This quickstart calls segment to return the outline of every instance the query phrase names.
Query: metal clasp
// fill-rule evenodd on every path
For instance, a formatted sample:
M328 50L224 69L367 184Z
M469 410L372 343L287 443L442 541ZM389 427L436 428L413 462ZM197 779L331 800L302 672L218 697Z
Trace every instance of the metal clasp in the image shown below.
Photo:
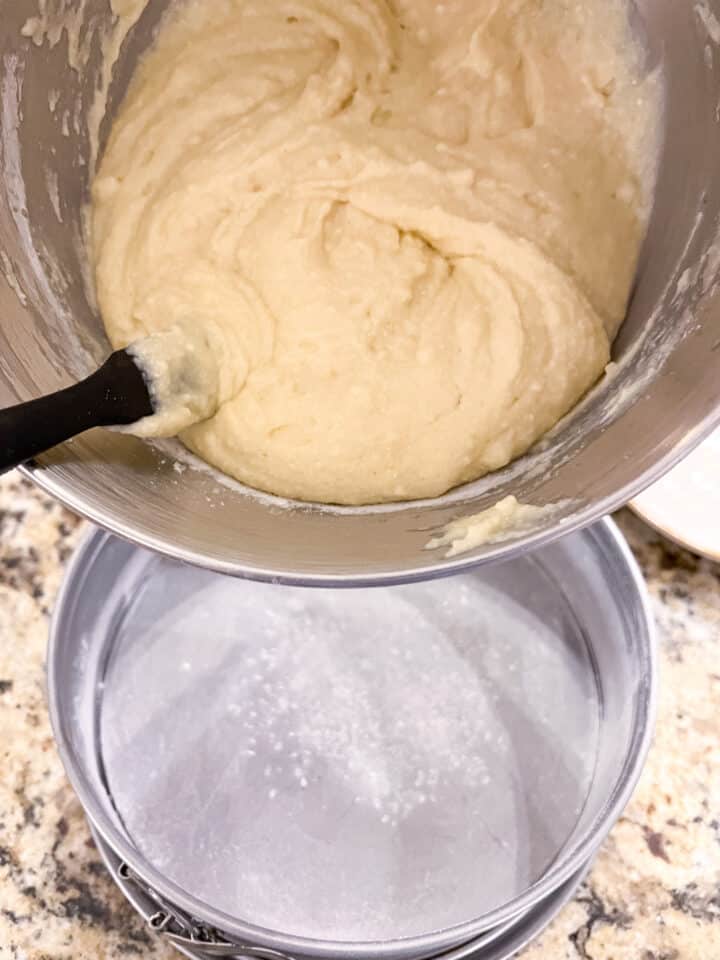
M160 935L176 947L197 950L209 957L224 957L251 960L294 960L287 955L270 949L232 942L223 936L220 932L194 920L190 915L166 902L123 862L117 867L117 880L125 891L130 886L135 888L160 909L150 914L144 913L146 921L153 932Z

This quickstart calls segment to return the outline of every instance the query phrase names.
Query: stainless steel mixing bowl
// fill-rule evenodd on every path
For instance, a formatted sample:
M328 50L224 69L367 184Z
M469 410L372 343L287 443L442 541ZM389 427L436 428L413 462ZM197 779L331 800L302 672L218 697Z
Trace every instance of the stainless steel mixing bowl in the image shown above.
M717 283L720 265L720 190L715 172L720 149L720 0L637 0L634 11L638 31L646 38L648 66L661 66L667 81L666 131L655 208L629 314L614 349L619 368L536 450L504 470L435 501L356 510L293 506L225 482L208 468L178 466L167 449L109 432L94 432L40 459L26 470L40 486L74 510L122 536L177 558L237 575L288 582L342 584L393 582L440 575L533 547L594 520L621 505L671 467L720 421L720 299ZM69 67L68 33L22 27L38 12L39 0L0 0L2 119L0 125L0 404L8 404L58 389L93 367L109 349L93 303L82 246L82 214L91 167L87 120L102 68L97 32L113 23L109 0L56 0L45 5L50 15L84 28L78 35L92 53L84 70ZM510 493L531 504L555 504L532 529L450 560L426 547L430 535L452 519L479 512ZM102 133L122 96L134 63L149 41L168 0L154 0L129 35L119 58Z

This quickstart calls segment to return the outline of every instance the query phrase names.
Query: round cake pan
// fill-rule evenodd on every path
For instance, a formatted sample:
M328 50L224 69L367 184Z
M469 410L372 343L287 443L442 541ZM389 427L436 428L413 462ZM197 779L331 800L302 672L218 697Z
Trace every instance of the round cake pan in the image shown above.
M613 523L606 521L525 557L442 581L351 591L294 588L239 581L163 558L100 532L91 533L70 566L53 620L49 656L49 696L54 731L69 776L102 843L121 864L120 880L157 904L155 923L167 934L213 954L264 957L417 960L446 955L498 958L546 920L583 871L625 806L642 767L651 734L655 677L653 639L641 576Z

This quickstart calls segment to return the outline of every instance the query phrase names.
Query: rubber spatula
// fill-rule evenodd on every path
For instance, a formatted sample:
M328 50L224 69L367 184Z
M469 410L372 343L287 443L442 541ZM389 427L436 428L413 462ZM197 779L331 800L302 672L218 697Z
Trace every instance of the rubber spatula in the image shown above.
M143 373L131 355L124 349L113 353L97 371L79 383L44 397L14 406L0 411L0 473L5 472L62 443L94 427L127 426L155 413L148 384Z

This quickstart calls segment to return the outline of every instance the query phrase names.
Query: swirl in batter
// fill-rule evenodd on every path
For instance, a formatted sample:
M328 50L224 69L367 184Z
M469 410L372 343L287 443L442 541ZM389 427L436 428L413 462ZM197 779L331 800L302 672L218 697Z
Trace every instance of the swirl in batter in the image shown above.
M197 368L206 379L202 421L181 431L182 440L205 460L253 487L301 500L353 504L431 497L509 463L559 420L597 380L609 359L609 345L624 315L652 196L660 100L658 81L643 72L642 49L631 37L625 0L190 0L168 16L151 51L140 66L113 129L93 190L93 239L99 303L112 343L119 348L144 335L172 330L166 341L209 352ZM171 434L189 422L160 416L145 424L145 433Z

